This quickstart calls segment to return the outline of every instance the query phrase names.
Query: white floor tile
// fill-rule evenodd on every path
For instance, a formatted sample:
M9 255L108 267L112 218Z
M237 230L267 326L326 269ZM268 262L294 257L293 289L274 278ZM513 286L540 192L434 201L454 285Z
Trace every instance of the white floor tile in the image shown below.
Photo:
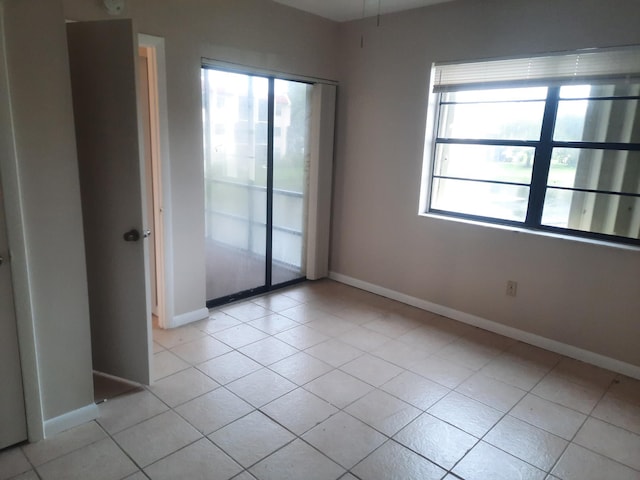
M371 351L381 346L389 341L389 337L374 331L358 326L340 335L339 338L342 342L349 344L363 351Z
M66 431L54 437L46 439L36 443L27 444L23 447L23 451L26 456L33 465L38 466L59 457L89 445L106 437L105 432L94 422L90 422Z
M115 435L114 439L139 466L144 467L182 448L200 438L201 434L188 423L172 411L169 411L125 430Z
M443 468L449 470L478 442L476 438L451 425L428 414L423 414L394 436L395 440Z
M175 407L201 395L217 388L219 384L203 373L195 368L192 367L162 379L153 384L149 389L164 402L171 407Z
M333 460L344 467L349 469L359 462L386 441L386 437L360 421L342 412L340 412L305 433L302 438Z
M479 438L485 434L499 421L502 416L502 412L469 398L455 392L451 392L441 400L427 410L430 414L439 418Z
M212 336L217 339L233 348L239 348L248 345L257 341L268 337L267 334L247 324L241 324L218 332L212 333Z
M145 473L153 480L172 480L176 479L203 480L228 480L243 469L227 455L207 439L202 439L168 456L146 468Z
M534 467L484 442L480 442L459 462L453 470L453 473L460 476L466 480L511 480L515 479L524 480L544 480L546 476L545 472Z
M284 395L261 408L262 411L288 429L298 435L302 434L328 418L332 415L338 412L338 409L322 399L302 388L299 388Z
M99 405L99 409L100 415L97 421L108 432L113 434L155 416L168 410L169 407L147 390L136 390L124 394Z
M175 478L227 480L306 480L447 479L640 480L640 381L635 380L412 307L328 280L301 284L258 298L211 311L208 319L172 330L154 330L154 384L153 388L96 384L96 393L110 400L99 405L100 419L36 444L13 447L0 453L0 480L73 479L77 478L133 480Z
M299 326L300 324L289 318L279 314L271 314L262 318L249 322L249 325L271 335L273 335L290 329Z
M278 374L268 369L264 368L248 375L227 385L227 388L241 398L255 407L260 407L296 388L296 385Z
M372 355L365 354L341 366L340 369L361 380L377 387L387 382L404 371L403 369Z
M84 480L88 479L97 480L119 480L138 470L134 463L126 456L110 438L106 438L37 467L38 473L43 480Z
M303 385L331 371L334 367L303 352L299 352L278 362L270 365L269 368L298 385Z
M409 480L440 480L446 472L438 466L395 442L390 440L353 468L353 472L361 478L369 480L394 480L398 479Z
M259 480L336 480L345 470L334 462L301 440L296 440L263 460L251 468L250 472Z
M345 411L370 426L388 436L392 436L421 414L422 411L395 397L380 390L375 390L348 406Z
M409 368L418 363L422 362L428 357L429 353L424 349L409 345L396 340L391 340L370 352L373 355L383 359L393 364L403 368Z
M616 426L609 424L597 419L589 418L576 435L574 442L593 451L599 453L636 470L640 470L640 436Z
M34 470L30 470L26 472L25 472L14 477L11 477L11 480L40 480L40 478Z
M558 463L551 473L564 480L601 480L605 479L628 480L640 480L640 472L631 469L608 458L579 446L572 443L568 447Z
M364 354L364 352L350 345L335 339L331 339L316 345L305 350L306 353L315 357L335 367L338 367Z
M457 392L483 403L502 412L506 412L518 403L525 395L526 391L499 381L478 373L469 378L456 388Z
M232 350L229 346L209 336L205 336L191 342L180 345L171 349L170 351L192 365L201 363L226 353Z
M329 339L330 337L316 330L310 328L305 325L300 325L275 335L276 338L283 341L292 346L299 349L305 349L321 343Z
M272 311L262 306L252 302L248 301L237 304L232 304L226 307L221 308L221 311L226 314L243 322L247 322L261 318L273 313Z
M13 448L1 451L0 452L0 480L6 480L13 477L28 471L32 469L31 465L20 448Z
M253 407L223 387L222 387L192 400L176 408L175 411L185 419L201 433L207 435L249 413L255 409Z
M263 367L261 365L248 357L236 351L231 352L212 359L198 365L197 368L220 384L224 385L247 375Z
M164 350L153 355L153 379L158 380L165 377L190 367L190 364L186 362L179 357L168 350Z
M281 447L295 439L295 436L260 412L255 411L250 414L218 430L209 436L211 440L245 468L249 467L261 460Z
M590 413L602 397L605 391L605 387L590 385L585 383L579 384L552 372L539 382L531 392L538 396L580 412L586 414Z
M239 351L262 365L267 366L272 364L299 352L297 349L280 340L273 337L268 337L268 338L261 340L239 349Z
M450 392L448 388L426 379L412 372L406 371L381 386L380 389L389 393L422 410L426 410Z
M542 470L549 471L566 448L567 442L559 437L512 417L507 415L482 439L488 443Z
M259 305L273 312L279 312L296 306L300 304L300 302L284 294L272 294L252 299L252 303Z
M349 404L363 396L373 389L373 387L345 373L338 370L334 370L304 385L305 389L325 400L340 409L345 407Z
M153 340L164 347L164 348L169 349L181 344L189 342L204 336L206 334L195 327L187 325L185 326L173 329L161 329L153 328Z
M640 401L635 403L622 396L616 395L616 392L609 391L600 401L591 414L592 416L617 426L631 431L636 434L640 435Z
M409 367L410 370L426 378L451 389L455 388L471 376L475 372L471 369L457 364L445 359L435 356L430 356L421 361L415 363Z
M563 438L567 440L571 440L585 420L585 415L562 406L533 395L529 394L522 399L510 412L511 415L524 421Z

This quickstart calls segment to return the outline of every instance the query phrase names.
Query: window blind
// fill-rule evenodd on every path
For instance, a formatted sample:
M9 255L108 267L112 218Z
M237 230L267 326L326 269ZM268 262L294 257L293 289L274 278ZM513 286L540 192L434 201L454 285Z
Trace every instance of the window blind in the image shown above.
M433 63L433 92L441 92L471 89L528 86L559 84L600 83L640 80L640 46L605 49L592 49L518 58L494 59L461 63Z

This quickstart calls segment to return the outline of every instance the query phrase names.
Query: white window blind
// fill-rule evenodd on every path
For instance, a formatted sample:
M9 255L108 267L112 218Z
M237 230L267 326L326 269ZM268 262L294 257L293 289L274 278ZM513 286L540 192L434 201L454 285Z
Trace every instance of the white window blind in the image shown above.
M466 89L496 88L507 86L527 86L575 83L596 83L640 80L640 46L629 47L606 49L592 49L520 58L498 59L460 63L435 63L433 67L433 92L442 92Z

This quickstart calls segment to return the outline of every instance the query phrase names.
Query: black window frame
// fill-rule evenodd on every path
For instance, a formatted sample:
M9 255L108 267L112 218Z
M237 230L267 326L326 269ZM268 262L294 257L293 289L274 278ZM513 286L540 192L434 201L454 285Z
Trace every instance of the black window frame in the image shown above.
M640 143L595 142L591 141L559 141L553 139L556 123L559 103L564 100L560 96L560 90L563 85L572 85L576 82L557 82L540 83L536 86L548 87L539 140L465 139L439 136L442 110L442 105L456 103L444 101L445 92L437 92L434 104L436 108L434 126L433 142L431 142L430 163L425 213L448 217L499 225L511 226L530 230L622 244L640 245L640 239L596 232L546 225L542 221L545 198L549 188L599 194L610 194L626 197L640 198L640 193L631 193L593 189L561 187L548 185L549 172L554 148L567 148L615 151L640 151ZM533 166L530 184L470 178L460 178L437 175L435 171L438 146L448 144L461 145L535 147ZM492 217L432 208L432 200L435 178L446 178L496 184L504 184L529 187L529 196L527 204L526 217L524 221L508 220ZM625 99L640 102L640 94L623 97L611 97L610 99ZM589 97L570 100L607 100L605 97ZM500 88L520 88L522 85L501 85ZM484 88L473 88L473 90L489 90ZM640 107L637 115L640 123Z

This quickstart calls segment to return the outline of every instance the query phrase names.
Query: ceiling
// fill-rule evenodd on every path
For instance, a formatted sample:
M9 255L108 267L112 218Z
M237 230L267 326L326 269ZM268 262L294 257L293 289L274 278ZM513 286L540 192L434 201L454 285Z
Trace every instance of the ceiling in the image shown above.
M380 14L384 14L406 10L445 2L453 0L273 0L278 3L290 6L297 9L305 11L339 22L347 21L377 15L380 8Z

